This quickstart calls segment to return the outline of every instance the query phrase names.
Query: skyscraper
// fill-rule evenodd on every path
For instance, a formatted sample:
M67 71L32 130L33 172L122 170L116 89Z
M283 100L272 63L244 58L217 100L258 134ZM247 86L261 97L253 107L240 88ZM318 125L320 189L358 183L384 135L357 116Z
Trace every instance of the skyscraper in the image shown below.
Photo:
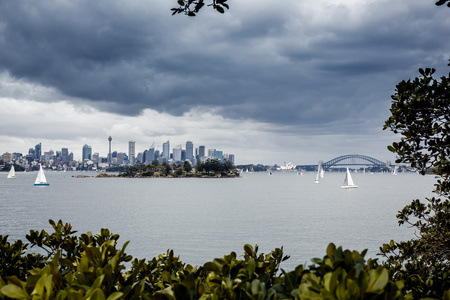
M173 149L173 160L176 162L181 162L182 160L182 150L181 145L178 146Z
M154 142L151 147L147 152L145 160L146 165L147 164L152 163L155 159L155 151Z
M128 152L129 162L131 166L135 165L135 141L129 141L129 154Z
M170 141L166 141L168 142L163 143L163 149L162 156L166 158L167 158L167 161L170 157Z
M223 151L221 151L215 150L214 153L214 158L217 158L221 161L223 161Z
M200 157L204 157L206 152L205 151L205 146L199 146L198 151L199 158Z
M61 151L61 159L62 163L67 163L69 160L69 155L68 148L62 148Z
M188 160L192 163L193 162L194 154L194 147L192 142L191 141L187 141L186 144L186 160Z
M86 144L85 144L82 149L82 158L83 162L85 160L91 160L92 154L92 148Z
M41 156L41 143L40 143L35 146L35 150L34 155L35 153L35 159L40 160Z

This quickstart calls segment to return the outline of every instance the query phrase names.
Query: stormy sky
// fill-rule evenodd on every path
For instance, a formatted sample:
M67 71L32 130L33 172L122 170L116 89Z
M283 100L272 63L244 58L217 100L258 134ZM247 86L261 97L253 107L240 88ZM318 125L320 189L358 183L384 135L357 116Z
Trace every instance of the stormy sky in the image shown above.
M381 129L388 116L392 95L398 82L419 76L418 68L432 67L437 69L437 76L448 74L450 53L450 8L434 6L435 1L413 0L332 1L304 0L229 1L230 9L222 15L207 7L195 18L180 15L172 16L170 9L176 5L176 1L163 0L96 0L65 0L16 1L0 0L0 152L26 152L40 141L44 151L58 151L65 146L80 160L82 145L87 144L102 156L107 156L109 135L113 137L113 150L126 153L129 139L136 141L136 151L141 152L155 143L156 148L169 139L172 146L184 145L187 140L194 141L194 147L202 145L236 155L236 163L293 164L315 163L342 155L355 153L371 156L384 161L396 158L385 147L400 137Z

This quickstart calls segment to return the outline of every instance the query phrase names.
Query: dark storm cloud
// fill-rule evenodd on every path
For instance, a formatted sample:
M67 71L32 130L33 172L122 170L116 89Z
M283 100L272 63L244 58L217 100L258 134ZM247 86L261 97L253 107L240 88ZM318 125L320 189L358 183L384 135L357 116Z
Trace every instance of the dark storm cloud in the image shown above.
M416 68L426 66L441 68L445 66L445 50L450 48L448 22L449 11L419 0L404 4L394 1L369 4L355 17L344 6L331 7L321 22L312 22L307 12L298 12L289 5L275 10L268 5L253 11L237 4L224 15L210 15L209 11L194 18L181 16L171 17L169 9L171 4L166 1L153 1L151 8L146 1L18 1L0 2L0 67L15 77L56 89L66 96L90 102L101 110L136 116L146 107L178 116L196 107L211 107L226 117L240 119L252 119L271 123L311 125L384 116L397 81L416 75Z

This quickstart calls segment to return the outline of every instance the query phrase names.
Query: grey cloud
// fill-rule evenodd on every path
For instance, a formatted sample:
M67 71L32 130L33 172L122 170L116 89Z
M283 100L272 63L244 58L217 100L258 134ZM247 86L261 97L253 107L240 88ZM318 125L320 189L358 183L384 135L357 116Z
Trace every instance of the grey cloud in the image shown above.
M319 124L333 124L340 120L344 123L357 117L363 119L379 117L382 112L365 110L369 105L384 110L397 81L415 75L416 65L430 63L446 66L442 51L449 48L448 27L443 26L448 19L447 15L434 9L432 2L426 7L416 0L411 4L400 3L407 8L397 11L405 15L382 14L390 9L389 5L368 7L358 21L345 23L350 14L343 7L331 12L320 26L309 22L306 11L296 16L288 5L274 10L262 9L259 15L254 12L229 12L211 17L200 15L195 18L171 17L169 9L157 0L150 8L148 2L96 1L59 2L47 1L5 1L0 3L0 68L21 79L55 89L70 98L89 102L100 109L127 115L138 115L145 107L179 116L195 107L214 108L224 116L237 119L252 119L269 123L308 126Z

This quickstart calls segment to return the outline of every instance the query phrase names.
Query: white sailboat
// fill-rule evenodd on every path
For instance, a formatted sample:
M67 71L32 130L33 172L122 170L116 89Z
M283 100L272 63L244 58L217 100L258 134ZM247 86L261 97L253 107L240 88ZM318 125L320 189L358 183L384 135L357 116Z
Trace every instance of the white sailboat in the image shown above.
M7 176L8 179L15 178L16 178L14 165L12 165L10 170Z
M354 188L358 188L358 186L354 184L353 180L351 176L351 174L348 168L347 167L346 174L343 185L342 184L341 188L346 189Z
M320 160L318 166L318 171L314 182L316 183L320 183L319 178L323 178L323 172L322 174L323 169L322 168L322 164Z
M44 172L42 168L42 165L40 165L40 168L34 184L34 186L48 186L49 184L46 179L45 173Z
M321 182L319 181L320 175L320 164L318 170L318 171L316 175L316 177L314 183L318 183L317 184Z
M399 174L398 173L398 165L395 165L394 169L392 174L395 175Z

